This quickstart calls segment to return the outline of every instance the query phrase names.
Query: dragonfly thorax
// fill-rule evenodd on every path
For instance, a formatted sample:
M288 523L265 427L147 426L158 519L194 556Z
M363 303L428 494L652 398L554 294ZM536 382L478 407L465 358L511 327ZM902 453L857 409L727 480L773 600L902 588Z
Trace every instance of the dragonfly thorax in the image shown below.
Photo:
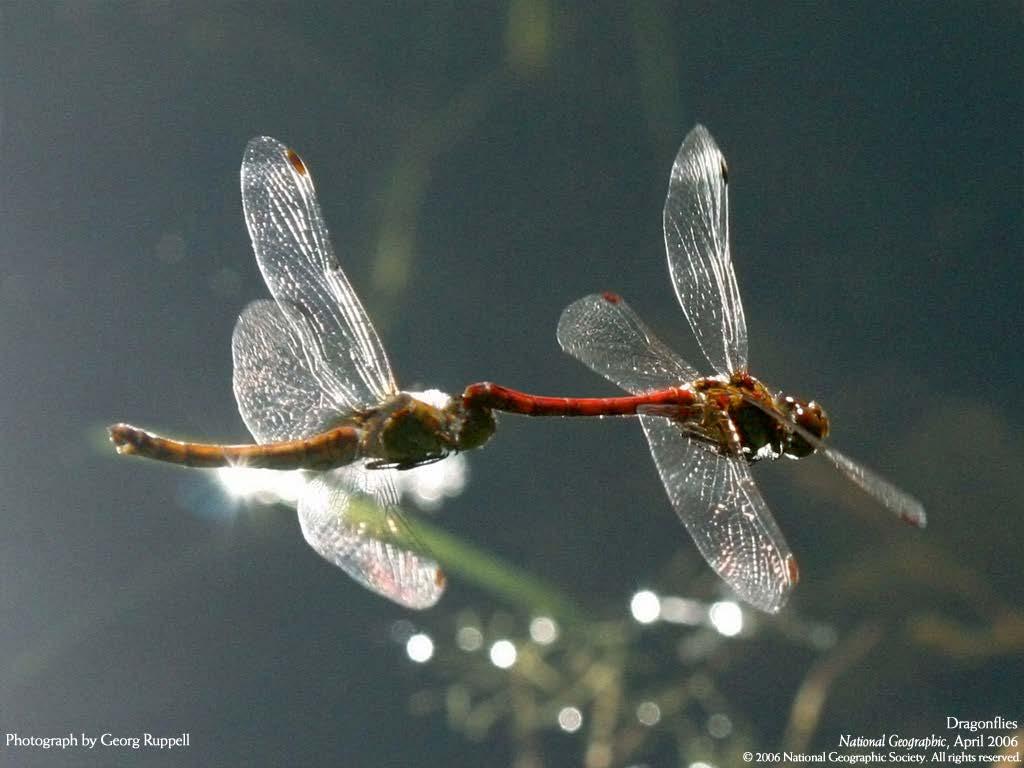
M362 452L365 457L373 459L381 466L409 467L438 460L452 451L444 432L446 419L443 411L406 393L400 393L362 415L363 441Z
M788 425L793 421L820 440L828 434L828 418L823 409L813 401L807 402L779 394L775 396L758 380L746 372L737 372L728 378L718 377L701 379L694 383L694 388L702 397L704 408L699 423L693 425L697 435L713 444L723 453L730 454L741 453L751 463L764 459L785 457L797 459L813 454L815 448Z
M488 440L495 428L494 418L489 409L465 408L460 399L450 400L441 407L409 393L402 392L362 415L359 421L364 433L362 452L366 458L374 459L377 466L391 466L404 469L436 461L454 452L478 447Z
M704 440L721 453L728 455L742 454L748 461L754 462L764 458L775 458L781 454L781 441L775 432L771 418L748 400L752 398L766 404L771 404L771 395L760 382L747 374L735 374L729 378L711 377L697 380L693 386L703 406L698 412L698 420L688 420L688 430L691 435Z

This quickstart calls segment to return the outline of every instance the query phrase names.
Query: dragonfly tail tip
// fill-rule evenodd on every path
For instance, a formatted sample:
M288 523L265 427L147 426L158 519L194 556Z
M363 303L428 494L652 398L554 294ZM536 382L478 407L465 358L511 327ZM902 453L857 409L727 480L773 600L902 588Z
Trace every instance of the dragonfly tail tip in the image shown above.
M108 432L112 443L113 443L118 454L125 455L136 453L136 436L139 430L129 425L121 423L108 427Z

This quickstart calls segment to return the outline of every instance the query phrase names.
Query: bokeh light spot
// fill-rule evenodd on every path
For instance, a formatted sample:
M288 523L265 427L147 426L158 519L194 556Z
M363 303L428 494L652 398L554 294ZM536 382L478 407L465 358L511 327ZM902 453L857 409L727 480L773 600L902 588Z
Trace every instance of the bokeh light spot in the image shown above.
M727 738L732 733L733 727L730 718L724 714L716 713L711 716L708 721L707 729L712 738L721 739Z
M411 636L406 643L406 652L411 660L418 663L424 663L428 661L433 657L434 651L434 644L431 638L426 633L418 633Z
M582 712L576 707L572 706L568 706L562 708L558 713L557 718L559 726L561 729L569 733L574 733L579 730L582 724Z
M648 624L658 620L660 613L660 600L657 594L648 590L641 590L634 594L631 600L630 607L631 614L636 621L643 624Z
M638 705L636 712L637 720L642 724L649 727L658 723L661 718L661 711L659 706L653 701L645 701Z
M557 639L559 630L555 621L549 617L543 616L538 616L533 619L530 624L529 631L532 639L537 643L543 645L547 645L552 643Z
M514 665L517 657L517 651L513 643L508 640L503 639L495 642L491 647L489 654L491 662L497 667L504 669L509 668Z
M739 634L743 627L743 616L742 611L738 604L732 601L721 601L713 604L709 611L709 618L712 625L720 634L730 637Z

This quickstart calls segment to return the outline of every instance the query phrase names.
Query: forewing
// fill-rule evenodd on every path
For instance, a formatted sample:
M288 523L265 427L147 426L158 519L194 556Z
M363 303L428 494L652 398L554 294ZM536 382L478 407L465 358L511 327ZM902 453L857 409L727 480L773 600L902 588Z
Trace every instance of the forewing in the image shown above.
M248 142L241 169L243 208L255 255L266 283L314 366L330 375L322 382L329 388L333 399L351 409L377 404L397 390L383 346L366 313L338 263L325 226L310 173L298 155L273 138L259 137Z
M323 369L324 360L308 353L293 325L285 316L277 303L271 300L260 300L249 303L236 322L232 340L232 349L234 366L233 387L239 410L249 430L260 444L308 437L329 428L344 406L332 399L332 388L324 381L330 377Z
M784 538L752 478L747 461L721 454L686 436L677 423L659 416L640 415L641 420L660 476L674 508L705 559L726 583L746 602L769 613L779 612L799 578L796 563Z
M360 467L350 467L318 475L310 480L299 500L298 515L304 538L316 552L367 588L407 608L424 609L434 605L444 591L445 579L436 562L393 543L394 535L389 527L397 513L394 506L397 496L388 470L370 472Z
M728 225L727 169L724 157L708 131L698 124L686 137L675 159L663 214L663 222L669 268L677 297L702 350L717 373L726 375L747 368L747 330L740 296L730 255Z
M651 332L621 297L610 293L590 295L576 301L563 311L557 328L557 339L563 350L625 390L637 394L670 387L680 387L698 378L699 374Z

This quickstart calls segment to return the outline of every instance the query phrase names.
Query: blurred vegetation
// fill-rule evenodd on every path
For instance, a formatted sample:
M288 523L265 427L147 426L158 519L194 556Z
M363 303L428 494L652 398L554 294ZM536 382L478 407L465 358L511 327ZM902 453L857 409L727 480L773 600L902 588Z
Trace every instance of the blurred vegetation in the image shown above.
M515 610L449 609L446 603L414 624L440 640L426 676L436 681L411 694L410 707L418 715L442 714L452 728L478 741L500 732L515 745L516 767L562 765L567 751L578 753L575 761L592 768L673 757L676 765L740 765L742 751L777 749L803 753L833 745L822 721L844 723L841 733L869 733L870 718L864 718L863 703L928 681L941 688L939 679L1024 655L1024 611L987 590L977 572L923 544L917 560L897 556L861 563L855 576L840 569L835 578L845 602L869 605L881 596L890 603L887 609L869 607L846 628L804 617L792 606L773 618L743 607L743 630L732 638L712 621L715 580L694 578L694 556L676 558L664 569L662 583L671 588L702 583L701 596L662 596L663 606L679 600L690 608L687 622L672 621L669 610L649 625L628 617L625 593L619 606L606 606L597 614L574 608L575 602L535 578L446 534L439 540L434 529L415 525L427 546L444 541L435 552L446 567ZM944 731L950 699L936 700L928 693L929 708L903 714L895 729L910 735ZM753 681L752 696L739 695L736 677L757 669L764 653L791 659L788 681ZM764 735L750 719L761 706L789 701L779 738ZM927 600L912 606L896 598L892 585L905 585L916 580L927 582L931 592ZM502 670L487 656L487 648L499 639L512 642L518 652L514 666ZM539 617L551 617L558 630L556 639L531 637L530 624ZM977 609L971 618L952 617L947 606L961 604ZM468 631L480 641L467 648L459 639Z

